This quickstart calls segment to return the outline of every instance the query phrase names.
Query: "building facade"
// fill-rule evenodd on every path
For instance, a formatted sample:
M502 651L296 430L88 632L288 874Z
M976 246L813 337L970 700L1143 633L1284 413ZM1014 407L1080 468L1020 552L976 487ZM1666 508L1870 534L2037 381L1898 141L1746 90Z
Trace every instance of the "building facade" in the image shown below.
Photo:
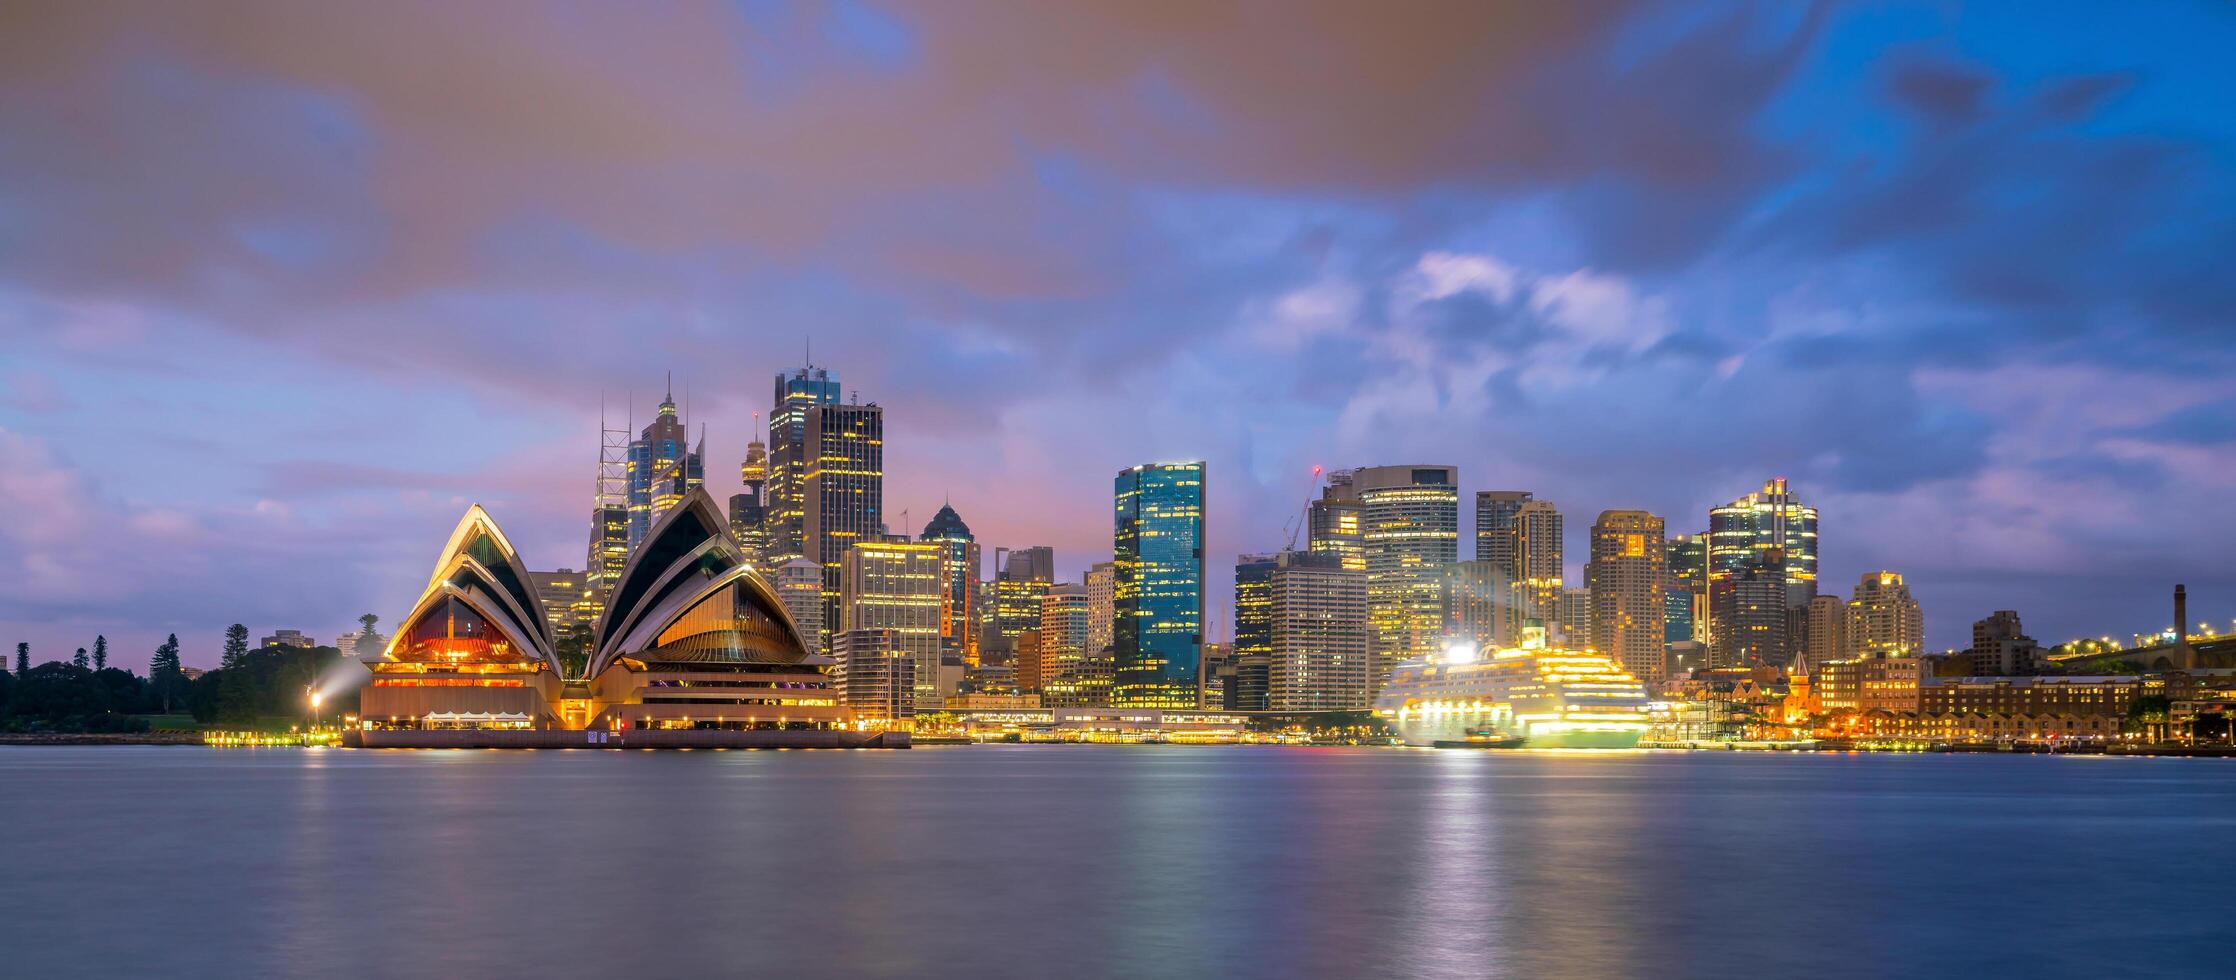
M942 685L942 585L945 574L945 548L937 543L911 541L904 537L856 540L841 561L838 633L860 630L890 631L892 648L905 652L913 665L914 702L919 710L936 710L951 691Z
M1900 574L1885 570L1863 574L1848 604L1843 636L1849 656L1913 656L1923 651L1924 633L1921 609L1910 593Z
M822 598L823 578L821 566L806 558L795 558L774 569L773 589L810 650L820 652L827 648L829 631L824 616L824 606Z
M806 474L812 453L807 443L806 427L809 410L817 406L837 404L840 400L840 381L833 372L810 365L776 375L772 408L769 415L767 488L765 496L767 537L767 563L774 567L805 555Z
M1267 574L1267 711L1363 710L1371 706L1367 572L1343 567L1341 555L1290 551L1275 556L1275 567Z
M974 668L980 665L981 593L981 551L969 528L950 505L944 504L923 529L920 540L941 546L944 564L941 588L941 632L943 653Z
M1523 584L1528 603L1527 615L1550 629L1569 625L1562 615L1561 601L1564 593L1564 518L1551 502L1533 499L1521 503L1514 517L1517 580Z
M1470 641L1482 650L1494 650L1512 647L1519 642L1525 621L1526 597L1511 577L1511 564L1493 559L1478 559L1447 565L1445 585L1445 634L1449 639Z
M1352 471L1353 486L1360 501L1373 649L1369 675L1370 698L1399 662L1426 657L1440 650L1443 643L1444 605L1442 591L1446 568L1458 560L1458 476L1456 467L1427 465L1373 466Z
M1816 594L1818 574L1818 521L1816 509L1800 503L1784 478L1772 478L1761 489L1710 511L1707 558L1713 656L1722 664L1786 664L1797 651L1799 613ZM1773 629L1765 622L1773 607L1762 592L1763 581L1774 578L1783 585L1783 593L1774 604L1783 622ZM1774 648L1765 645L1774 634L1780 645ZM1743 578L1749 581L1743 586L1724 587Z
M1665 677L1667 556L1664 520L1645 511L1603 511L1593 526L1586 578L1591 609L1590 634L1594 648L1649 685L1658 684Z
M1319 498L1310 502L1307 513L1308 549L1315 552L1333 554L1344 567L1363 571L1366 567L1363 508L1356 489L1353 470L1338 470L1328 474Z
M627 466L628 542L632 550L639 546L653 523L691 491L703 485L704 478L702 450L689 445L689 433L669 392L658 407L656 416L628 446Z
M1113 705L1132 707L1197 708L1199 698L1204 609L1204 514L1206 465L1200 461L1141 465L1119 472L1114 485L1114 646Z
M808 456L802 482L805 509L803 522L806 556L824 566L825 622L840 621L842 564L856 543L884 535L883 488L883 413L878 404L818 404L806 409L805 440Z

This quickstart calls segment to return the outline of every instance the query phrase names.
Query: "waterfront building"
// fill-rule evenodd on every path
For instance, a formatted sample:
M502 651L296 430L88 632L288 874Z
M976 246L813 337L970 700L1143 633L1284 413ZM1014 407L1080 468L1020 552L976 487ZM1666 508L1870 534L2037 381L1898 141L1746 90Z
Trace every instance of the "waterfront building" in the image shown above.
M687 494L703 485L703 443L697 448L690 446L688 428L680 418L670 390L659 405L655 417L627 447L627 479L628 539L631 550L639 547L652 525Z
M998 660L1013 659L1016 640L1022 633L1038 628L1043 599L1054 582L1053 548L1048 546L1035 546L1022 549L997 549L997 560L1000 564L993 586L992 627L982 642L982 647L991 646Z
M917 709L915 674L916 657L897 629L864 629L845 630L833 636L833 685L840 700L858 719L905 726Z
M350 741L370 747L627 745L633 747L894 745L881 732L859 728L830 687L829 660L812 655L769 585L745 563L715 502L701 489L688 493L656 521L614 585L604 613L589 633L586 681L563 682L551 622L518 554L480 507L471 507L447 543L427 588L401 624L363 694L359 728Z
M1509 490L1477 491L1475 498L1475 560L1495 563L1510 580L1519 581L1525 577L1521 562L1520 535L1516 525L1521 506L1534 498L1532 492Z
M1372 640L1369 691L1377 690L1396 663L1431 655L1442 648L1444 619L1443 583L1446 568L1458 560L1458 476L1456 467L1427 465L1373 466L1352 471L1352 484L1360 501Z
M2043 653L2035 640L2025 634L2018 613L2011 610L2000 610L1973 624L1971 645L1964 655L1968 672L1971 676L2005 676L2038 673Z
M1492 559L1478 559L1447 565L1444 588L1445 610L1445 635L1450 639L1465 639L1484 649L1495 649L1511 646L1519 641L1524 622L1525 597L1511 575L1511 565Z
M1274 556L1274 567L1266 573L1266 710L1285 711L1363 710L1371 705L1371 638L1368 608L1367 572L1344 567L1340 554L1286 551Z
M1277 555L1258 554L1240 556L1235 567L1234 636L1234 691L1225 705L1234 710L1265 710L1266 686L1271 665L1272 635L1270 588L1272 574L1278 563ZM1339 565L1343 558L1338 551L1315 552L1327 555Z
M1316 552L1334 554L1344 567L1362 571L1366 569L1363 508L1355 484L1353 470L1338 470L1328 474L1319 498L1309 503L1307 515L1307 549Z
M1112 691L1115 662L1112 653L1104 652L1085 656L1076 668L1062 671L1040 691L1042 704L1051 707L1106 707L1112 705Z
M904 536L855 540L841 561L838 632L872 630L892 632L891 649L905 653L913 663L914 702L918 710L936 710L952 689L943 683L941 625L945 548L937 543L911 541Z
M1090 653L1106 652L1113 646L1115 625L1115 565L1108 561L1092 564L1084 578L1089 604L1089 624L1086 648Z
M1804 630L1799 646L1810 661L1820 664L1850 658L1853 654L1846 640L1848 608L1846 603L1837 595L1821 594L1814 597L1806 604L1803 616Z
M283 646L306 649L316 648L317 644L313 638L295 629L276 629L273 634L263 637L260 642L260 648Z
M2149 678L2132 675L2093 676L1921 677L1918 711L1925 715L1991 715L2072 717L2076 716L2125 717L2136 696L2167 693L2163 684L2154 687Z
M1920 709L1921 678L1925 673L1922 659L1914 656L1899 656L1838 660L1815 666L1816 697L1823 710L1915 712Z
M1141 465L1121 471L1114 482L1114 672L1111 695L1113 704L1126 707L1198 708L1204 611L1204 513L1206 466L1200 461Z
M822 599L823 576L821 566L806 558L794 558L775 569L773 587L807 646L811 651L822 651L827 647L828 635Z
M807 555L805 531L806 496L805 477L813 452L807 442L806 428L809 411L818 406L839 404L841 391L837 374L810 364L775 376L773 404L769 415L767 488L765 499L769 563L774 566Z
M840 620L842 566L855 543L884 535L883 502L883 414L878 404L818 404L805 409L804 443L807 456L802 478L804 554L824 567L825 623ZM918 673L918 684L925 683L924 673Z
M941 585L941 632L943 657L955 658L974 668L980 665L981 551L969 528L949 504L944 504L923 529L920 540L942 546L943 574Z
M730 498L729 515L731 532L749 563L766 572L769 568L769 536L766 492L769 470L767 447L758 432L760 425L759 413L754 413L753 419L755 434L749 443L740 468L742 492Z
M1658 684L1664 677L1667 609L1663 593L1668 579L1665 525L1661 518L1643 511L1604 510L1591 529L1590 560L1585 570L1590 609L1590 634L1593 647L1648 685Z
M1572 621L1563 616L1564 574L1564 518L1551 502L1533 499L1521 502L1514 517L1514 537L1516 580L1523 584L1528 603L1526 615L1548 629L1563 629L1581 641L1583 619Z
M1011 662L1009 666L1021 692L1034 692L1039 691L1044 680L1055 672L1044 658L1040 632L1037 628L1020 632L1013 640L1011 646Z
M1202 689L1199 696L1199 704L1206 709L1232 709L1231 699L1236 696L1237 682L1233 645L1228 643L1205 642L1202 648Z
M1864 574L1848 604L1844 638L1849 656L1911 656L1923 651L1924 634L1921 610L1898 573L1883 570Z
M954 733L980 740L1014 739L1029 742L1130 743L1149 742L1216 744L1241 742L1250 729L1248 716L1218 711L1072 705L1048 705L1043 698L1044 707L958 706L952 724Z

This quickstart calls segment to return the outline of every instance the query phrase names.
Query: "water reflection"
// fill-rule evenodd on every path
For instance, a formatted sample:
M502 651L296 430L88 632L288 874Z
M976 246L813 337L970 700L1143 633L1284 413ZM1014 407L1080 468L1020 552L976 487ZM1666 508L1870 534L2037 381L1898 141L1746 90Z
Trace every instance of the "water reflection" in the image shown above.
M2152 970L2205 973L2221 947L2216 919L2231 868L2221 844L2236 832L2236 769L2208 760L1446 752L1355 749L985 746L886 752L382 752L166 749L0 749L10 827L0 838L0 934L13 976L547 975L1477 977L1797 975L2103 975L2137 967L2117 953L2145 937ZM2027 914L1981 920L1982 900L2030 895Z

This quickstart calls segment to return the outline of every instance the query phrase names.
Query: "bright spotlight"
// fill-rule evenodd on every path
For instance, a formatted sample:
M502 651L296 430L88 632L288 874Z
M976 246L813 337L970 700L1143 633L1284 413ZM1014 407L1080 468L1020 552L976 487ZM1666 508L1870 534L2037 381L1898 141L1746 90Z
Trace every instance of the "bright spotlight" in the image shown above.
M1447 664L1466 664L1475 662L1478 655L1478 648L1473 642L1461 640L1449 641L1444 647L1442 661Z

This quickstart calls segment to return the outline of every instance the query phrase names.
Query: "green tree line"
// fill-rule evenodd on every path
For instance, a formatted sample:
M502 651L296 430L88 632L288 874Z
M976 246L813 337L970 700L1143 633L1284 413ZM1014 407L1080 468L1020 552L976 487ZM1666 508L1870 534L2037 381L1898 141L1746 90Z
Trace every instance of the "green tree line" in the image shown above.
M68 660L50 660L34 665L29 643L17 642L12 664L0 665L0 732L132 732L149 730L149 716L186 712L202 724L252 724L265 717L308 717L307 692L314 683L337 672L344 658L338 648L274 646L251 650L246 627L237 623L226 630L220 668L190 678L180 662L178 637L173 633L153 652L146 676L109 664L106 636L97 636L91 649L78 648ZM330 692L318 712L328 719L357 711L356 685L335 685L346 689ZM372 633L373 616L366 616L366 631Z

